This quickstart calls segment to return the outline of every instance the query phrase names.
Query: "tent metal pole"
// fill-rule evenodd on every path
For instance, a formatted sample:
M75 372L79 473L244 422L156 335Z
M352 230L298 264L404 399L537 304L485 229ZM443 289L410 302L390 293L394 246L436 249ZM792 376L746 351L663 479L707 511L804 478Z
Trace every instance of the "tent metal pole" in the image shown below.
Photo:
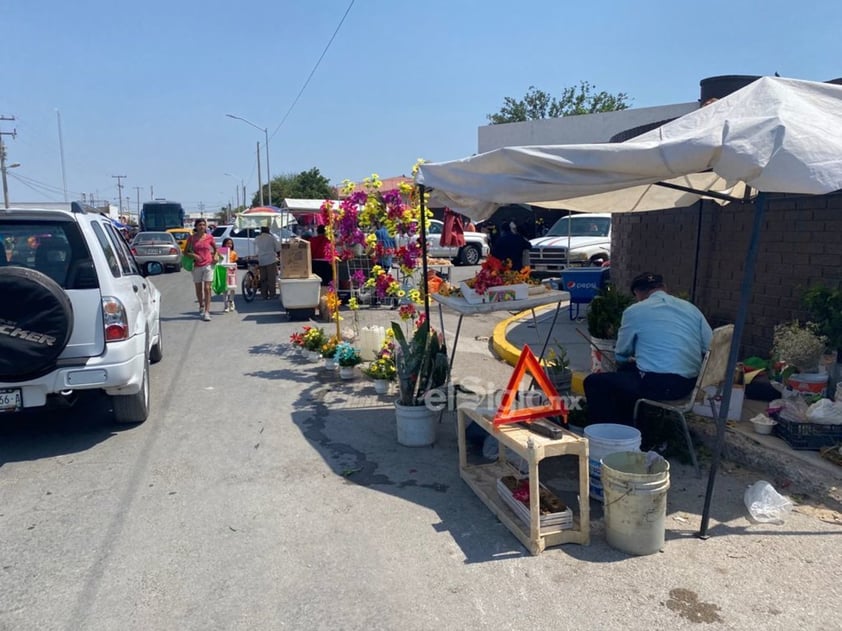
M424 302L424 308L426 321L430 326L430 303L428 289L428 276L426 225L426 215L425 196L426 188L423 184L418 186L420 209L420 234L422 262L422 278L421 282Z
M717 421L717 436L708 481L700 528L697 536L702 539L707 539L711 503L714 486L722 451L724 447L726 423L732 390L734 373L736 368L742 335L745 327L750 296L754 278L760 233L762 228L767 202L765 193L760 192L756 197L754 219L741 286L740 299L726 371L726 377L722 394L722 400Z

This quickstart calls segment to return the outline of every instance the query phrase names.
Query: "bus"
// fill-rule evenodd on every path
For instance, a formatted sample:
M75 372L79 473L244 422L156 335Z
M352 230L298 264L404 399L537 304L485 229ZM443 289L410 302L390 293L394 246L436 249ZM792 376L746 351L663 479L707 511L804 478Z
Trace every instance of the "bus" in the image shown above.
M155 199L155 200L144 203L141 209L139 220L140 231L165 231L171 228L183 228L185 219L185 211L180 203L161 199Z

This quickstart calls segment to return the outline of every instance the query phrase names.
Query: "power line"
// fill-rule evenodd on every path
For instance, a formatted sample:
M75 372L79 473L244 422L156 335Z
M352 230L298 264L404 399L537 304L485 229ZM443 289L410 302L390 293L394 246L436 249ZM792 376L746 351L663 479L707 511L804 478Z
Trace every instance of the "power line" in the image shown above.
M283 125L293 110L326 54L332 44L354 4L355 0L351 0L345 12L335 30L307 78L294 100L278 125L271 135L270 139L274 137Z

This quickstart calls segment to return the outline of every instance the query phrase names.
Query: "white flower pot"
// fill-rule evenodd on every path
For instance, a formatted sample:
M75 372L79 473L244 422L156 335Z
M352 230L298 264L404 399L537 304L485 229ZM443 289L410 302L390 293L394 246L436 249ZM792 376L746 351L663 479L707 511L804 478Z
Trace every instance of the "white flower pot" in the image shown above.
M332 371L336 369L337 365L335 359L332 357L323 357L323 367L325 370Z
M387 393L389 388L389 381L385 379L374 379L374 388L376 393L380 395Z
M355 378L355 366L339 366L339 374L341 379L349 380Z
M397 437L398 443L404 446L413 447L430 446L436 441L437 411L424 405L412 406L405 406L395 401Z

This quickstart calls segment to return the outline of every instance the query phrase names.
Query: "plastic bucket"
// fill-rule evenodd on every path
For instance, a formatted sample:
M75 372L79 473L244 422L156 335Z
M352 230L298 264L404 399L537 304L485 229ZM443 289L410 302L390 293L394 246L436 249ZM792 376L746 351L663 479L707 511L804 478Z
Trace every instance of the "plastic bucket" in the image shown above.
M590 349L591 357L591 373L611 372L615 370L615 363L614 365L616 340L613 339L609 340L591 337L591 345Z
M665 540L665 525L667 494L670 485L669 474L669 463L658 455L647 465L648 454L637 452L620 452L603 457L602 478L604 489L604 512L606 540L614 548L633 555L646 555L655 553L663 548Z
M607 423L589 425L584 428L584 436L588 439L589 447L589 491L590 497L599 500L603 500L603 487L601 479L601 460L606 456L613 453L639 450L641 441L641 434L638 429L626 425Z
M828 373L801 373L791 375L787 380L787 385L793 390L807 394L817 394L823 397L826 396L828 377Z

